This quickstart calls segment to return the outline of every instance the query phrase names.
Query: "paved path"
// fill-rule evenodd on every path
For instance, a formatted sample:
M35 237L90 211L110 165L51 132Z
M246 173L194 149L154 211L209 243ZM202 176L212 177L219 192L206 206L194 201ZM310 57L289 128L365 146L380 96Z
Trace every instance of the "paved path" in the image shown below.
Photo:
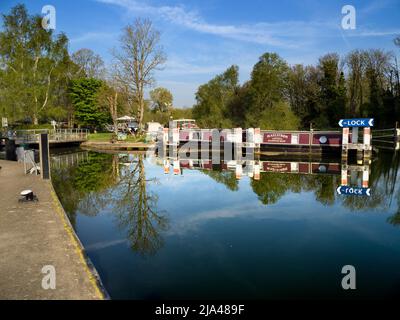
M23 174L23 165L18 163L0 160L0 223L0 299L102 299L103 295L97 284L96 278L87 264L80 246L49 181L44 181L38 176ZM45 275L41 272L44 265L51 265L55 267L56 275L56 288L47 290L42 289L42 280ZM40 201L32 203L18 203L19 193L25 189L32 189Z

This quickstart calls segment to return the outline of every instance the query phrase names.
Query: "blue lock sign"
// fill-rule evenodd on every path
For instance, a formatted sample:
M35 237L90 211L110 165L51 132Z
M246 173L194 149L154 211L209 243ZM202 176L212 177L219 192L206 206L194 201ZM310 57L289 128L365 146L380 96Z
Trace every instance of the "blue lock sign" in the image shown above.
M354 187L346 186L339 186L337 189L337 193L340 195L348 195L367 196L371 196L371 189L369 188Z
M359 118L357 119L341 119L338 124L339 124L340 127L348 128L349 127L370 127L374 126L374 119L372 118Z

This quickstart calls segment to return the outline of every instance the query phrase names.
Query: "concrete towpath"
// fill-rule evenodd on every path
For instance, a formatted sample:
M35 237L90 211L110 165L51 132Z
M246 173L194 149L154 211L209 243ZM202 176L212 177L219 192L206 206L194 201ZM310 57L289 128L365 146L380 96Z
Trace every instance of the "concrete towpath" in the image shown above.
M50 182L42 180L40 176L30 175L24 175L21 163L0 160L0 213L0 299L57 299L70 299L74 300L87 299L104 299L104 295L96 272L86 260L84 251L71 226L57 198ZM55 271L55 289L43 289L42 280L50 273L42 273L43 266L53 266ZM37 195L39 202L23 203L18 202L20 191L30 189Z

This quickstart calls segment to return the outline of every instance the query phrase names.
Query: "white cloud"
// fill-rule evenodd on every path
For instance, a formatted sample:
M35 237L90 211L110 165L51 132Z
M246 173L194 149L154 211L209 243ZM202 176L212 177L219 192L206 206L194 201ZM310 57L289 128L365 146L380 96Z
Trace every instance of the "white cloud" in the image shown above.
M73 45L74 44L85 42L114 39L118 37L118 34L114 33L106 32L88 32L83 34L76 37L71 38L70 41Z
M277 47L294 48L300 45L300 41L293 39L299 36L310 35L315 35L319 30L321 26L330 26L324 22L311 22L293 21L274 23L262 23L234 26L236 25L220 25L208 23L195 11L186 10L183 6L154 6L134 0L96 0L99 2L119 6L132 13L143 13L160 17L166 21L201 33L210 34L236 40ZM330 25L331 28L335 26Z
M341 37L340 28L340 18L335 21L284 21L272 23L263 22L259 23L244 25L219 25L206 22L202 16L195 11L186 9L184 6L157 6L135 0L97 0L98 2L115 5L124 8L129 13L143 13L160 18L170 23L181 26L187 29L199 32L236 40L275 47L286 48L298 48L310 44L304 41L312 42L319 37L330 37L332 36ZM383 31L366 31L354 32L352 36L366 37L371 36L384 36L398 33L397 30ZM368 12L375 11L391 3L391 1L385 1L385 3L375 2L371 3L370 6L363 8L363 12Z

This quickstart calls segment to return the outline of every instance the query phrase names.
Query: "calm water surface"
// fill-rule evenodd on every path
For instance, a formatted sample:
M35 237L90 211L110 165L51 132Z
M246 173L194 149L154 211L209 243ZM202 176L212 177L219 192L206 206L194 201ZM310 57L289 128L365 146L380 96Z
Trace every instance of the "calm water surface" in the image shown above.
M400 216L399 157L389 153L382 153L371 164L369 182L372 192L372 197L342 196L335 192L340 183L340 173L303 174L263 172L259 180L243 177L237 181L234 171L224 170L183 169L182 174L165 173L162 159L146 159L143 155L109 154L77 150L68 154L53 154L52 175L54 185L61 201L111 297L115 299L210 299L233 298L248 299L332 297L346 298L400 296ZM341 286L343 265L353 265L357 272L357 290L344 291Z

